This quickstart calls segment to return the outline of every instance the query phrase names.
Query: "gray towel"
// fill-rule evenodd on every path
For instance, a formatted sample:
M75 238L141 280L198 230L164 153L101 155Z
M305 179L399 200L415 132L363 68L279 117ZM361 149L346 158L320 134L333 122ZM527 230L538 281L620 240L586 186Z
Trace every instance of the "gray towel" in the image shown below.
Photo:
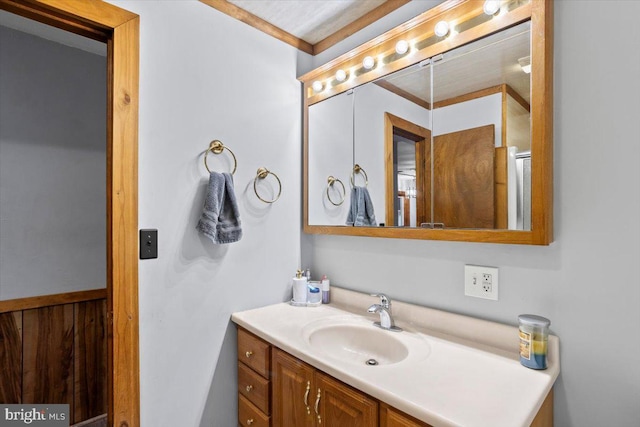
M239 241L242 236L242 232L238 207L233 186L233 179L231 174L227 173L222 174L215 172L211 172L205 201L202 215L196 228L212 240L215 244L224 244Z
M377 226L376 222L373 205L367 188L365 187L354 186L351 191L350 208L346 222L346 225L361 226Z

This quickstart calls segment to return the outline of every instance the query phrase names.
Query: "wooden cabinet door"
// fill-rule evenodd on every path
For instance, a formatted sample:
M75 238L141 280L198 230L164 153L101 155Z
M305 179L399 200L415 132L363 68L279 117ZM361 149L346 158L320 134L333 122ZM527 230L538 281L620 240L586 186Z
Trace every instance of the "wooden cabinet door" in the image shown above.
M315 412L313 406L316 397L313 386L314 368L274 347L272 365L272 405L273 427L298 427L315 426Z
M380 427L431 427L431 426L397 410L381 402L380 411Z
M320 398L318 408L319 416L315 412L315 406L312 413L316 416L317 425L328 427L376 427L378 424L378 403L366 395L338 381L327 375L317 371L315 375L315 389L316 393L314 397L317 397L318 390L320 390ZM316 402L314 399L314 407Z

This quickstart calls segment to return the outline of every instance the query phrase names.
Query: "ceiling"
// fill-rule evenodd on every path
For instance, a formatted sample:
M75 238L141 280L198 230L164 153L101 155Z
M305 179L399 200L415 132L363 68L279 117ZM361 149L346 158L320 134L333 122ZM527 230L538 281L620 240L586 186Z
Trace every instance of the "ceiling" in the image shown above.
M410 0L199 0L214 8L294 46L310 54L315 55L325 50L359 30L387 15L401 6L410 2Z

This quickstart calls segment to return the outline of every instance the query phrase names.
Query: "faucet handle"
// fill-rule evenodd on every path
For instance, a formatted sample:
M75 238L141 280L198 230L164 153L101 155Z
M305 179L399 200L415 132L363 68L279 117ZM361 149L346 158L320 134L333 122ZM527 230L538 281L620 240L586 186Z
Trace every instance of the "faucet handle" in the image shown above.
M390 307L391 303L390 299L384 294L382 293L374 293L369 296L380 297L382 306L387 309Z

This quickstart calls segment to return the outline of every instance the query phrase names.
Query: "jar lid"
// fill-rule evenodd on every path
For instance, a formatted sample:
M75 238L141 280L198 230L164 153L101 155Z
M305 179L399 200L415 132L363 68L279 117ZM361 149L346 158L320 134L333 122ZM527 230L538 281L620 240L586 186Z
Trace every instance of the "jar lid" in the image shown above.
M529 314L524 314L517 316L520 323L530 326L535 326L548 327L551 323L549 319L541 316Z

